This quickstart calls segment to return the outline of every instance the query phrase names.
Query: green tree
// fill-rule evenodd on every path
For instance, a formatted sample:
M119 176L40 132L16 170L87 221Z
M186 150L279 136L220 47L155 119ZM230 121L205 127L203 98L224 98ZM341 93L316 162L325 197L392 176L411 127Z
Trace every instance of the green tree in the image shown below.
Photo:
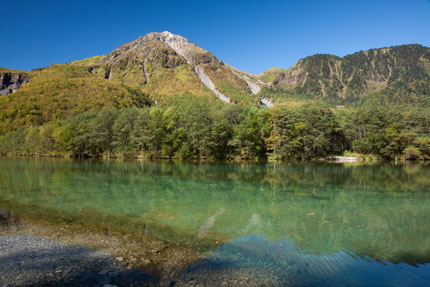
M234 129L234 134L232 139L228 144L236 149L237 154L243 159L263 158L266 157L267 148L265 139L270 135L270 114L268 109L266 108L251 107L243 112L240 116L242 118L239 124Z
M111 150L111 147L113 140L114 133L113 128L116 121L118 117L120 112L116 109L109 109L107 110L103 110L97 113L97 114L89 123L89 138L88 138L91 151L95 155L105 152L107 152L109 158Z
M121 151L123 157L124 155L125 157L127 150L131 149L130 148L131 142L131 136L134 129L135 122L138 115L138 111L136 108L126 109L121 110L119 115L115 121L112 130L113 134L112 135L113 140L112 145L116 150Z

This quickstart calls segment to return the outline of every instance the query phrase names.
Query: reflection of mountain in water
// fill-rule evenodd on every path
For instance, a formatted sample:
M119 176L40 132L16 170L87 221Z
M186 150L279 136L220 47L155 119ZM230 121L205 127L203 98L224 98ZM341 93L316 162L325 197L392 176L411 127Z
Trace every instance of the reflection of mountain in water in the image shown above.
M190 266L185 272L197 278L203 274L208 274L214 269L222 269L222 273L229 269L240 270L245 270L251 274L257 273L265 277L267 282L282 282L278 285L295 286L426 286L430 280L430 264L423 265L418 268L404 264L397 265L386 262L377 262L367 258L357 258L341 251L332 254L318 255L301 251L292 243L287 241L280 241L274 242L266 241L263 237L255 235L249 235L234 240L225 244L216 250L213 255Z
M250 164L246 166L138 163L105 164L85 162L18 160L0 159L0 204L21 213L32 212L59 220L78 220L113 230L121 230L126 233L151 234L158 238L179 243L202 245L210 249L216 246L215 241L226 242L251 234L261 234L269 241L289 240L302 252L321 256L351 253L355 256L384 260L395 263L402 262L413 264L430 262L430 222L427 217L430 212L430 168L426 166L352 166L320 164L259 166Z

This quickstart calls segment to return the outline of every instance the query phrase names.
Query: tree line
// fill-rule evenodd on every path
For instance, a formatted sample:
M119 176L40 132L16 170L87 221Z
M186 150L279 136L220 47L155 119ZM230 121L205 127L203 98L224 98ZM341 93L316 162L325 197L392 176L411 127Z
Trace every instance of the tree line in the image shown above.
M388 159L398 157L430 159L430 114L428 110L416 108L382 107L366 106L351 110L347 109L335 110L319 105L309 104L294 108L282 107L271 109L254 106L228 105L214 105L203 100L194 100L175 105L120 109L109 109L93 112L85 112L69 119L37 126L24 126L0 138L0 150L1 154L63 156L68 155L75 157L134 157L180 159L263 159L268 157L278 159L312 159L339 154L349 151Z

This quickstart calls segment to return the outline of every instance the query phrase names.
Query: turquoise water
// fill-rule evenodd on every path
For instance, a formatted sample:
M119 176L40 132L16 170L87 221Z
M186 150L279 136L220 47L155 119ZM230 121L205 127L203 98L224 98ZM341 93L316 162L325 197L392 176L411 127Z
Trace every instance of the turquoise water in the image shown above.
M166 241L193 246L206 254L205 266L197 264L189 267L190 272L218 267L248 269L265 276L283 279L293 285L308 286L359 285L422 286L430 283L430 166L420 165L277 164L249 165L137 162L124 163L76 162L64 160L9 159L0 157L0 208L12 211L19 215L30 214L45 216L55 221L85 221L126 234L149 234Z

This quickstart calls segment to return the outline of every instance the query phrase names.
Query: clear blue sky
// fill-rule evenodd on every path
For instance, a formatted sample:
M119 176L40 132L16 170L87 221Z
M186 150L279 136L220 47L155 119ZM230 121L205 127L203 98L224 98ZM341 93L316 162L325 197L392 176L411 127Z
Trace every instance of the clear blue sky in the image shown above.
M318 53L328 53L342 56L360 50L401 44L418 43L430 47L430 0L422 0L325 1L319 0L285 1L224 0L212 1L161 1L61 0L0 0L1 19L0 24L0 67L28 70L56 63L63 63L88 57L108 53L118 46L150 32L166 30L183 36L202 47L212 52L224 62L248 72L259 73L272 66L287 68L303 57Z

